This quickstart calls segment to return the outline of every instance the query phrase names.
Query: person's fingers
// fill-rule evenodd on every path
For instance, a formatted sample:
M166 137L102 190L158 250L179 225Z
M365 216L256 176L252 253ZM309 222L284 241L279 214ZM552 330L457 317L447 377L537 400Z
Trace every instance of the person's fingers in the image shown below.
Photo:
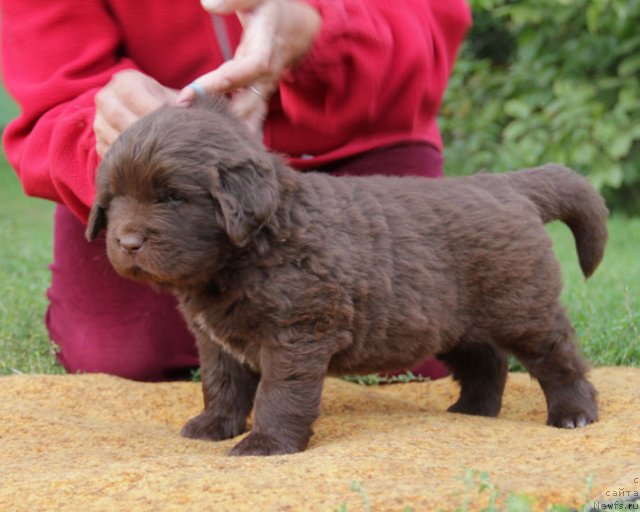
M197 98L197 94L195 90L188 86L180 91L177 96L175 100L175 105L178 106L187 107L191 105L195 100Z
M269 77L273 72L268 64L265 64L260 57L251 54L228 61L223 64L215 70L198 78L196 82L201 89L208 95L213 95L231 92L248 86L266 77ZM198 95L197 90L189 84L180 91L175 101L179 106L189 106L195 100Z
M139 117L126 108L119 99L115 88L107 86L96 94L95 98L96 112L94 119L93 128L96 138L96 149L100 157L103 157L107 150L119 135L123 131Z
M121 132L121 131L114 128L107 123L104 117L99 116L95 118L93 128L96 138L96 148L98 155L102 158L110 146L117 138Z
M253 9L262 4L264 0L201 0L202 7L209 12L217 14L229 14L236 11L245 11Z
M308 51L321 25L321 18L315 9L304 2L276 0L218 0L223 1L225 8L235 10L243 24L244 30L242 39L236 51L233 59L224 63L216 69L198 78L195 83L203 95L212 95L233 92L265 80L275 82L281 77L288 67L297 63ZM191 83L179 93L176 103L181 106L189 106L199 94ZM206 8L214 8L212 4L202 1Z
M198 97L205 97L209 95L208 91L198 82L194 81L187 85L180 91L178 93L174 99L174 105L181 107L187 107L191 105Z
M234 58L224 63L214 70L202 76L181 90L176 99L176 103L181 106L188 106L203 92L208 95L227 93L247 86L261 79L279 73L272 64L271 59L273 41L262 30L258 34L247 34L236 51Z
M96 120L100 126L109 126L116 130L121 131L125 129L137 119L139 115L129 109L126 103L123 103L118 94L112 89L105 88L97 93L95 97L96 111Z
M231 103L232 112L245 123L256 136L260 136L265 118L268 110L268 103L257 88L252 87L238 90L233 96Z
M240 56L221 65L216 71L214 76L207 77L202 83L206 90L209 79L212 85L215 84L215 90L223 92L227 92L245 87L266 78L273 76L277 76L279 70L272 68L268 60L265 60L264 56L252 53Z
M117 97L121 104L125 105L132 113L139 117L144 115L149 112L158 108L172 99L172 91L164 87L152 78L137 71L128 71L114 75L113 82L113 88Z
M146 108L139 115L143 115L162 106L163 105L172 103L175 99L178 93L178 90L166 87L162 85L154 79L147 77L149 79L144 81L144 86L148 94L144 96L148 99L145 106Z
M253 85L265 82L276 83L288 67L298 62L307 52L321 25L321 20L317 11L306 4L294 1L266 0L200 0L208 10L227 9L235 11L241 19L244 29L243 36L232 60L226 62L213 71L199 77L196 81L180 91L175 102L180 106L190 106L198 95L211 95L234 92ZM244 100L240 99L238 104L244 104Z
M176 96L177 92L171 89L164 87L155 80L136 70L125 70L114 75L108 84L99 91L95 97L96 112L93 126L96 137L96 147L99 155L102 156L119 135L138 119L149 112L158 108L162 105L169 102Z
M96 141L96 151L98 155L102 160L110 147L110 144L108 144L104 141L100 139Z

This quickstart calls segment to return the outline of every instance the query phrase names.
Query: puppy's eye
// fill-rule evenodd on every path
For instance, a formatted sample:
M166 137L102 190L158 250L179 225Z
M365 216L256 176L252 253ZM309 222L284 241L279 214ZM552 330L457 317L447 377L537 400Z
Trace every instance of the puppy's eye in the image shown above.
M158 199L157 203L172 205L170 206L175 206L184 203L185 199L175 192L169 192L164 196Z

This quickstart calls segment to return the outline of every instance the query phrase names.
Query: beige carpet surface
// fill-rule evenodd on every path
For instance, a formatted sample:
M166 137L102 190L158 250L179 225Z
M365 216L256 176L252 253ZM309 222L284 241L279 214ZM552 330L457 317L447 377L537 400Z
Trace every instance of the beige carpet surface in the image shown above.
M215 443L182 439L178 433L184 422L202 409L199 383L139 383L102 375L54 376L12 376L0 378L0 510L153 510L350 511L454 510L469 501L471 509L479 509L487 502L489 489L480 494L479 473L465 479L465 468L484 473L503 498L512 492L525 493L533 498L532 510L543 510L554 502L576 506L607 489L620 489L624 480L629 491L640 488L640 446L640 368L598 368L590 376L599 391L601 421L581 430L561 430L545 426L545 403L538 384L525 374L510 374L501 417L490 419L445 413L457 395L457 386L449 379L433 382L364 387L331 378L325 384L322 414L308 450L302 454L265 458L232 458L225 455L238 439Z

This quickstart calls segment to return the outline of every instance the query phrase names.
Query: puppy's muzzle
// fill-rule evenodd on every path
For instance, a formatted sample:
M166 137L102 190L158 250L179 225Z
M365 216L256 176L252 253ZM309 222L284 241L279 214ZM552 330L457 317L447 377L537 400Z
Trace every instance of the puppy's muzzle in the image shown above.
M118 243L122 251L128 254L133 254L137 253L143 249L146 240L143 236L135 234L126 234L118 238Z

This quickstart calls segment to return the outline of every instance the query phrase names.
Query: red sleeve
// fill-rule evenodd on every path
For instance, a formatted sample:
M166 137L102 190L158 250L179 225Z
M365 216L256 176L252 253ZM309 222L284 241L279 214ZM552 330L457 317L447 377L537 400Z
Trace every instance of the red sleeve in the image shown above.
M384 118L384 125L394 129L394 123L404 123L418 116L434 118L437 114L458 49L471 23L470 9L464 0L408 0L393 2L386 0L305 0L320 11L324 23L309 54L281 85L282 107L294 124L300 123L316 126L321 125L329 132L341 131L346 139L352 133Z
M95 114L94 94L108 82L114 72L135 67L131 61L117 58L120 41L118 29L105 7L105 2L98 0L88 0L80 4L72 0L3 0L1 4L2 16L2 50L4 81L9 91L21 106L21 115L5 128L3 140L5 151L10 162L17 172L26 194L65 203L79 219L86 219L95 191L94 184L95 172L99 159L96 152L93 122Z

